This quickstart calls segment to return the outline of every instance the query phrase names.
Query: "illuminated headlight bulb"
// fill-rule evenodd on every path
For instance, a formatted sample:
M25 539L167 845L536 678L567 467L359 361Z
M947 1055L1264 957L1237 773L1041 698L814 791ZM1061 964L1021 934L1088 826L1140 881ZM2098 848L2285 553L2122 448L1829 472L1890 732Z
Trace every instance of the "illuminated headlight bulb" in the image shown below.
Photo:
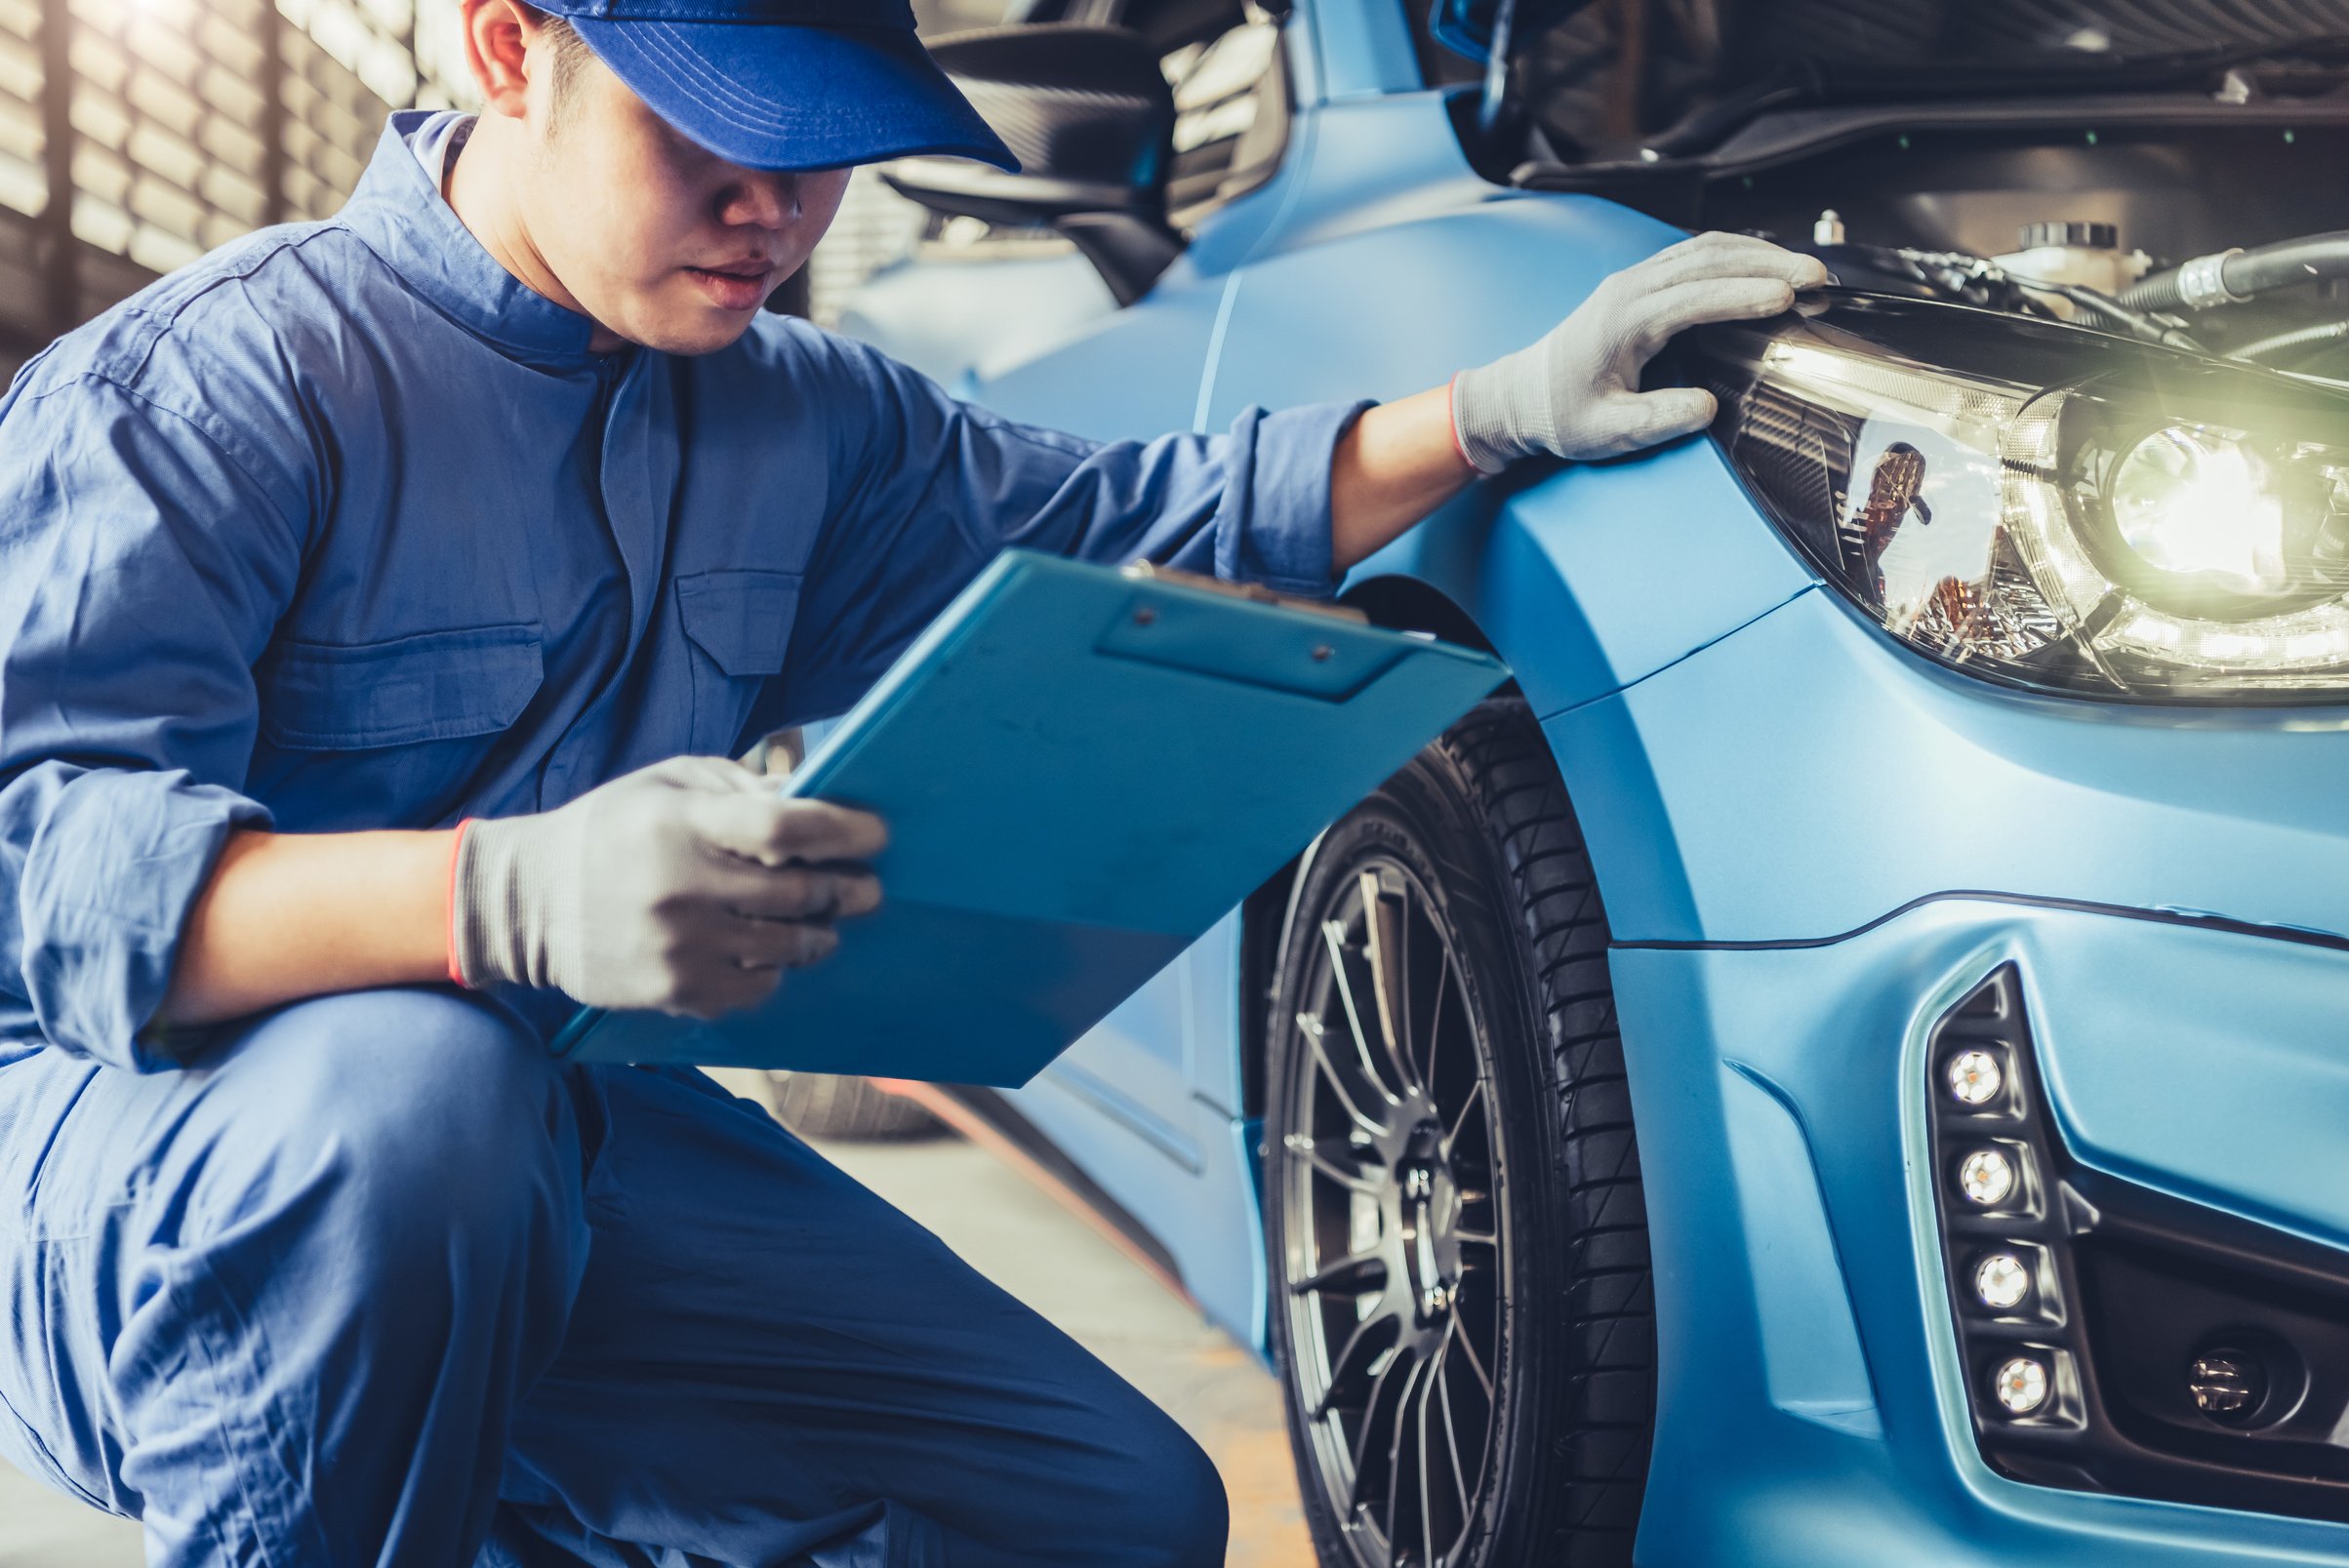
M2009 1309L2019 1305L2030 1292L2030 1274L2024 1265L2011 1253L1998 1253L1983 1259L1975 1270L1975 1286L1980 1300L1989 1307L2000 1310Z
M1996 1057L1985 1050L1971 1049L1959 1054L1951 1060L1947 1071L1948 1083L1954 1098L1962 1104L1976 1106L1986 1104L1998 1094L2003 1086L2003 1072Z
M1994 1148L1984 1148L1967 1155L1959 1168L1959 1186L1969 1201L1986 1208L1996 1206L2011 1193L2015 1185L2015 1170L2004 1152Z
M2031 1414L2045 1403L2048 1390L2047 1371L2043 1363L2032 1357L2016 1357L2006 1361L1998 1368L1994 1381L1994 1393L2000 1405L2011 1415L2019 1417Z
M2282 498L2265 482L2264 465L2248 451L2239 433L2203 425L2169 424L2145 437L2124 455L2114 472L2109 493L2113 522L2128 548L2152 567L2178 575L2213 574L2234 580L2229 586L2255 593L2282 591L2291 577L2283 557L2284 512Z

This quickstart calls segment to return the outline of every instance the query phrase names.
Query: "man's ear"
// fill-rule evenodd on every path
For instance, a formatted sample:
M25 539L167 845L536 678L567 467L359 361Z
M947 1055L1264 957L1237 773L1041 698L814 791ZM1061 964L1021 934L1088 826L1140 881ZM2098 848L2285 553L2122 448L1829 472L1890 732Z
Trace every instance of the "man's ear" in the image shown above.
M536 11L517 0L462 0L462 21L469 69L481 94L485 111L519 120L526 115L531 62L528 50L542 26Z

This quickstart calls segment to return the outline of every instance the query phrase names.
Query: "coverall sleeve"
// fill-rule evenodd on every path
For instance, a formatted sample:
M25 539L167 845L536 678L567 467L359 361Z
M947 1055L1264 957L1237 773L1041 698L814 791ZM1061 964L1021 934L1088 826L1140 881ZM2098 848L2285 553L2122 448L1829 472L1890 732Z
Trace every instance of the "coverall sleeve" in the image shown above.
M85 375L28 395L20 388L0 413L0 1011L21 1028L28 1020L54 1047L114 1066L152 1071L181 1065L144 1031L166 990L185 916L232 828L267 825L268 813L241 792L259 722L252 669L296 583L302 549L287 514L223 444L236 436L204 409L174 413L112 382Z
M867 346L827 336L839 385L830 426L830 504L823 538L807 571L785 693L763 715L780 725L837 712L850 704L956 593L1005 546L1019 546L1106 563L1152 557L1178 568L1315 597L1331 593L1330 469L1333 449L1368 402L1244 411L1226 432L1103 443L1017 422L952 397L928 378Z

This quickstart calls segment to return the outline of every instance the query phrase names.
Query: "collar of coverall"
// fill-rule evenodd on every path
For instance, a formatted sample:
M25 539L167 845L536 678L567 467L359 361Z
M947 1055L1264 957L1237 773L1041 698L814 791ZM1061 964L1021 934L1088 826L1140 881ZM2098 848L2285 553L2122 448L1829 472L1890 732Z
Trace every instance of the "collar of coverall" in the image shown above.
M357 188L340 219L412 288L447 315L513 358L547 370L581 369L600 358L587 347L595 325L588 317L554 302L513 277L481 244L444 199L413 152L409 140L432 117L432 111L413 110L393 113Z

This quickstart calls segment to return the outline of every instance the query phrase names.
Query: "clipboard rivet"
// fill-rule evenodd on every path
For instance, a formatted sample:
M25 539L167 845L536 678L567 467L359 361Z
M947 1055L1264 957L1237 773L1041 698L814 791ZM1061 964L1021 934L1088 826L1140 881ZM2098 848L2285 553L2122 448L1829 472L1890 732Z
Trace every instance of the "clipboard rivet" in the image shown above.
M1314 646L1311 657L1315 662L1325 662L1333 656L1334 650L1330 645L1322 644Z
M1147 626L1154 623L1157 618L1157 614L1154 608L1146 606L1135 609L1133 617L1134 623Z

